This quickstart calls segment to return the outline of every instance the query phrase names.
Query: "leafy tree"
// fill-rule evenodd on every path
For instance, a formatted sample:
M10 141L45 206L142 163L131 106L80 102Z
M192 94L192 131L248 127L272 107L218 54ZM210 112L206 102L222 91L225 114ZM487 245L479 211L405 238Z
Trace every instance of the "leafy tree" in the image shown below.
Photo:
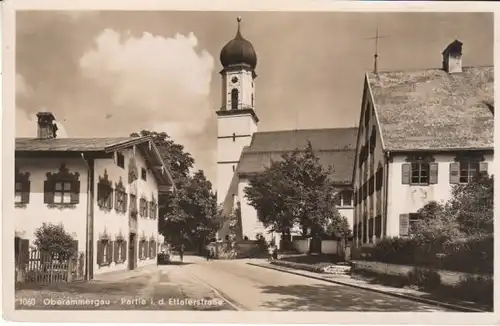
M75 239L68 233L67 233L62 225L58 225L43 223L42 226L34 231L35 238L34 245L40 250L42 254L47 255L52 258L56 257L60 260L64 260L69 258L76 253L76 249L74 246Z
M159 231L169 241L173 243L187 242L200 251L207 239L213 238L220 225L221 218L221 210L217 207L216 196L212 190L212 184L205 178L204 172L200 170L191 175L190 172L195 162L191 154L185 151L183 146L174 142L165 132L143 130L139 133L132 133L132 137L145 136L151 136L170 172L176 186L176 193L168 192L159 195Z
M443 205L434 201L429 203L419 210L420 220L414 231L415 237L425 242L432 243L436 245L472 237L480 237L493 234L493 177L486 175L482 175L467 184L461 184L453 186L451 199Z
M184 182L184 178L188 177L190 169L192 169L194 164L194 160L190 153L184 152L184 146L177 144L164 132L160 132L145 130L143 130L138 133L132 133L130 137L148 136L152 137L156 146L157 146L162 157L170 171L176 185L182 185Z
M463 184L455 185L452 190L452 198L447 202L446 213L454 217L459 224L461 231L469 235L481 236L486 235L493 234L494 214L493 202L494 194L494 178L486 173L483 173L476 178L471 182L467 184Z
M296 224L300 225L303 235L318 235L324 233L325 228L330 222L334 230L338 223L342 223L334 202L335 188L329 177L333 167L326 168L319 162L319 158L315 155L310 142L304 152L297 149L290 153L285 153L279 161L271 162L271 165L262 172L251 177L249 181L249 185L245 190L245 194L249 202L257 211L259 220L272 231L288 234L289 230Z

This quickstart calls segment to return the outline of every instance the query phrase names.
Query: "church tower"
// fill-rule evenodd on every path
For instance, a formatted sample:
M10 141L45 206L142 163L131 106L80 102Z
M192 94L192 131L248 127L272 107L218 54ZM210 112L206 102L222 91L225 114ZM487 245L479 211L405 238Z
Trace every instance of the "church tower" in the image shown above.
M220 60L223 68L220 73L222 78L222 106L217 112L217 125L218 129L217 150L217 203L222 203L228 194L230 184L232 180L244 146L250 145L253 133L257 131L258 118L254 110L255 92L255 87L257 56L252 44L242 36L240 29L241 17L237 17L238 26L236 36L223 47L220 54Z

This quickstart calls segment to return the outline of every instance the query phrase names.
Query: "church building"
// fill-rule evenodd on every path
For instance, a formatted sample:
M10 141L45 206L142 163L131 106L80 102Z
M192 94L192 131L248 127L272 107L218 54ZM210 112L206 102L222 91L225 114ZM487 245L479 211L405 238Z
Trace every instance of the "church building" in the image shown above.
M241 18L238 18L238 29L235 37L224 46L220 54L220 60L223 68L220 73L222 77L222 105L216 113L218 130L217 149L217 202L222 204L225 212L232 213L239 206L241 214L236 240L255 240L258 234L262 234L268 241L274 238L278 245L280 238L278 234L269 233L258 219L256 210L247 202L244 191L248 184L248 178L253 174L261 172L274 160L279 160L284 153L296 150L305 150L309 141L324 167L333 165L334 170L331 175L331 179L338 187L340 194L337 205L340 213L346 217L352 228L353 222L353 210L352 173L355 155L357 128L342 128L299 130L286 130L258 132L259 119L256 112L255 101L257 56L253 45L243 37L240 30ZM229 234L228 224L219 231L218 238L223 241ZM292 235L299 235L299 229L292 230Z
M357 246L369 245L384 237L406 236L411 235L412 225L418 221L418 210L431 201L444 202L450 199L453 185L467 183L480 172L492 173L494 117L494 70L492 66L466 67L462 65L462 43L454 40L442 54L442 68L407 71L393 71L368 73L365 77L353 178L354 196L354 239Z

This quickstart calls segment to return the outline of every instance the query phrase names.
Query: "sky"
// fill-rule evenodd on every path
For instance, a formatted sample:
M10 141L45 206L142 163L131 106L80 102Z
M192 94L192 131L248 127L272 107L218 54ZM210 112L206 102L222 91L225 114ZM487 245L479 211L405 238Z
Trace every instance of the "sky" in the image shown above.
M196 160L196 169L203 169L213 184L216 179L216 112L221 105L220 49L236 35L236 16L243 17L241 34L252 42L258 57L255 102L259 131L348 127L358 125L364 74L373 70L374 38L377 27L381 37L378 42L379 70L409 70L441 67L441 52L454 38L464 42L463 66L493 65L493 13L430 13L256 12L94 11L28 11L16 13L16 137L36 137L36 112L49 111L54 114L60 129L57 137L102 137L125 136L143 129L164 131L186 148Z

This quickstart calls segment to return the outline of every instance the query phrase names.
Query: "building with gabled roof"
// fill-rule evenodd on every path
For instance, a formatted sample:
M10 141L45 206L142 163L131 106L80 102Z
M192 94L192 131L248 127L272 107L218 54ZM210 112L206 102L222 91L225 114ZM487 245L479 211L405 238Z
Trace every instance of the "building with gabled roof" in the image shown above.
M417 211L430 201L444 202L450 198L452 185L468 182L481 171L489 171L488 165L493 161L494 93L494 70L492 66L482 67L462 67L462 42L454 41L443 52L442 68L413 71L403 71L368 73L365 77L353 179L355 204L354 215L354 230L355 242L359 245L369 244L386 236L406 236L411 234L412 225L418 221Z
M240 207L241 215L236 240L247 239L255 241L257 234L262 234L268 241L273 238L279 246L280 234L269 233L259 221L256 210L248 203L244 191L251 175L262 172L275 160L280 160L283 154L297 149L306 150L309 141L324 167L333 166L333 171L330 176L340 193L337 204L340 213L346 217L352 227L352 167L354 163L357 128L342 128L299 130L287 130L258 132L258 120L254 104L257 56L251 43L243 38L240 29L240 19L238 19L238 28L235 38L223 47L220 57L223 68L221 72L222 80L222 106L217 112L218 137L217 144L217 192L218 202L222 204L226 213L232 213L236 207ZM227 225L220 230L218 237L222 240L229 236L229 226ZM298 228L291 234L299 234Z
M15 228L16 259L22 259L35 241L34 231L45 223L60 225L74 238L74 246L81 257L86 279L92 279L95 275L111 271L134 269L139 266L156 263L156 253L163 240L158 231L158 192L172 189L174 182L153 140L148 137L84 138L57 138L57 128L52 113L42 112L38 114L38 136L34 138L16 138L15 153Z

